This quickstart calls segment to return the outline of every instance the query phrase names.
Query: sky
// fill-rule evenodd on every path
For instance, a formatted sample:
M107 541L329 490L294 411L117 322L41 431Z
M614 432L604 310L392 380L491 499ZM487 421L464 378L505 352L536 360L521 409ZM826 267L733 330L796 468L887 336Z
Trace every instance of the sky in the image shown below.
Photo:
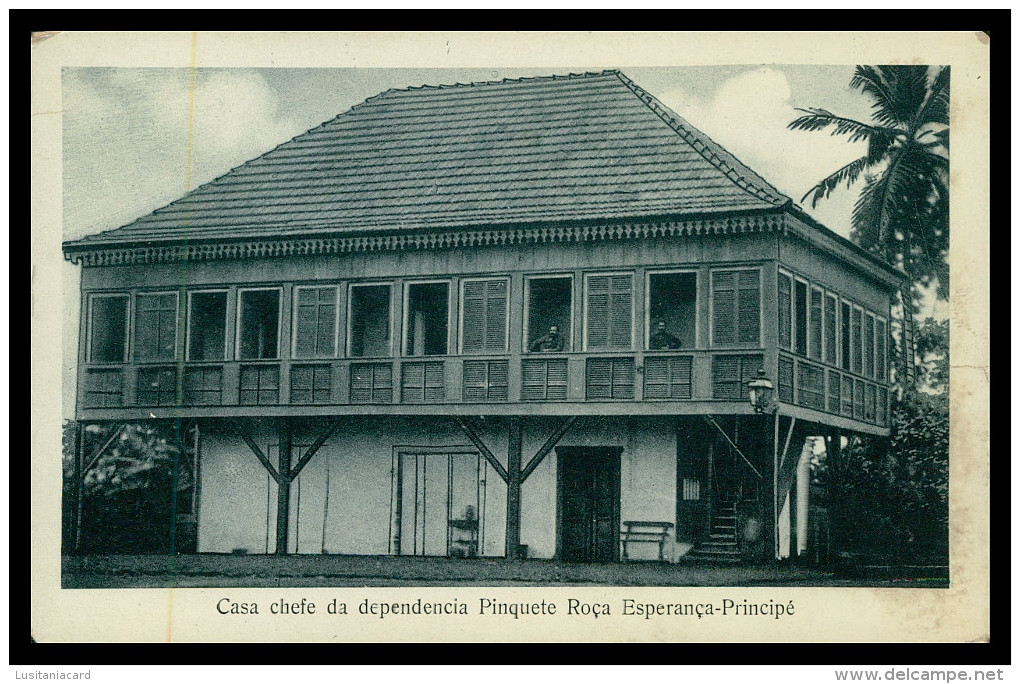
M64 68L62 75L63 143L63 239L72 239L121 226L178 198L191 189L348 110L351 106L388 89L568 73L579 69L217 69ZM820 107L861 120L869 120L869 101L848 87L853 65L807 66L770 64L693 67L620 68L626 75L804 207L815 218L839 234L849 236L851 211L857 190L840 190L814 208L799 201L821 178L863 154L865 147L825 133L790 131L785 126L798 115L797 108ZM64 263L64 415L73 416L74 367L77 353L78 267Z

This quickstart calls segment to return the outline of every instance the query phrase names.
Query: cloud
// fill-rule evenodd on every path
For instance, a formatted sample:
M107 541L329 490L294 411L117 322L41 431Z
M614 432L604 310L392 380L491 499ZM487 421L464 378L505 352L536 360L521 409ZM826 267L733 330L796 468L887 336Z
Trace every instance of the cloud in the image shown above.
M863 144L849 144L843 139L824 134L787 130L787 124L799 115L792 100L791 86L785 73L775 68L763 67L743 72L720 83L710 99L699 98L681 89L665 92L659 99L799 204L803 195L821 179L866 152ZM838 191L815 209L804 208L829 227L846 236L849 232L849 218L856 192ZM825 103L802 103L823 107Z
M274 147L304 130L303 125L282 113L276 93L258 72L243 70L202 70L193 75L187 69L78 69L64 73L64 201L66 237L71 238L99 230L117 227L182 196L185 192Z

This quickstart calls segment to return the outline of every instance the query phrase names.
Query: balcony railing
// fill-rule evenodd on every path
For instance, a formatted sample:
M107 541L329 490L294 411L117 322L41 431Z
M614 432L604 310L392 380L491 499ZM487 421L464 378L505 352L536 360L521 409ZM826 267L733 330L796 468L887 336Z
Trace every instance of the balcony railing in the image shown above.
M746 383L766 364L763 349L732 350L587 352L410 357L391 359L360 359L191 362L177 364L85 365L78 399L83 410L140 407L232 407L382 405L410 404L423 405L582 402L629 402L746 401ZM881 425L887 422L888 391L885 386L780 353L778 391L780 401Z

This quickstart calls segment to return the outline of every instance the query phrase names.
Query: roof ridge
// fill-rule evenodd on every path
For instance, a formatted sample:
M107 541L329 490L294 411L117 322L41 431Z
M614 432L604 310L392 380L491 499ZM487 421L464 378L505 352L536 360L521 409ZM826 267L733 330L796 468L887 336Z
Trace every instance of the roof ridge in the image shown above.
M396 93L430 90L464 89L468 88L521 83L542 81L575 80L620 75L620 69L606 69L599 72L587 72L531 76L525 76L514 78L506 78L497 80L475 81L464 83L459 82L446 84L423 84L419 86L409 86L402 88L391 88L365 99L363 102L351 108L352 110L371 101Z
M783 206L792 203L792 199L783 193L734 155L649 93L620 71L615 69L615 74L621 81L628 88L657 115L676 132L703 158L718 169L739 187L759 199L767 201L777 206Z

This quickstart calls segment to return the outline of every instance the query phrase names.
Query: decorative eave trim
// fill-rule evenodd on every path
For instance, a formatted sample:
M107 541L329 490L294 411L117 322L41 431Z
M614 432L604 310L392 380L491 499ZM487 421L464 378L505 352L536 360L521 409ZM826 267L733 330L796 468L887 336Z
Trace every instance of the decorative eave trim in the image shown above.
M311 238L255 239L231 242L87 248L73 248L65 250L65 259L85 267L113 266L158 263L323 255L364 252L402 251L487 246L599 241L787 231L787 215L779 213L698 220L588 225L568 225L481 229L430 233Z

